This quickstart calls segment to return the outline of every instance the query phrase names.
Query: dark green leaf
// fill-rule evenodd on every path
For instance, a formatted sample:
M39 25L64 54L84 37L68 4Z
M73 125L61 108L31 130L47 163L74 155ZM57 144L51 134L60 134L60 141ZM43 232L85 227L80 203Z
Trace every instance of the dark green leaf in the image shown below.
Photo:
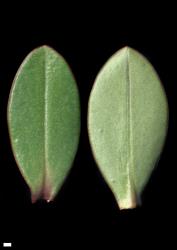
M78 144L80 129L80 110L78 90L73 76L65 60L56 52L52 49L46 46L42 46L31 52L25 59L17 73L13 83L9 99L8 108L8 121L10 137L14 155L17 163L24 178L31 189L32 197L32 202L39 198L43 198L49 201L53 199L57 193L65 179L71 166L75 156Z

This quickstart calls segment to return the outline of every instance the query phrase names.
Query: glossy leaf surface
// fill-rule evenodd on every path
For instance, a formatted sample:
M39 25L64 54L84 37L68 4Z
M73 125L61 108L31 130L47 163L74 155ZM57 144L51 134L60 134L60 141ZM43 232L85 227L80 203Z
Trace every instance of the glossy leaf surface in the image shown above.
M17 73L13 83L9 99L8 108L8 122L10 137L14 155L17 163L23 176L31 190L33 203L37 198L43 198L49 201L53 199L57 193L65 179L71 166L75 156L78 144L80 129L80 108L78 90L73 76L65 60L56 52L52 49L46 46L42 46L32 51L25 59Z
M88 124L89 136L93 153L97 163L104 177L112 191L121 209L135 207L140 200L140 196L161 153L166 135L168 119L168 106L164 90L158 77L155 71L146 58L136 51L128 47L125 47L113 55L104 66L99 73L96 79L90 96L88 116Z

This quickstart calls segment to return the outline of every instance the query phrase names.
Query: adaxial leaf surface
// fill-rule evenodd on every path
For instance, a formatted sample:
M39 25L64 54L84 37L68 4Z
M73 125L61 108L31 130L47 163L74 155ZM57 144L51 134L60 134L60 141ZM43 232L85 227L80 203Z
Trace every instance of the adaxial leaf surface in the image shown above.
M9 98L8 109L8 122L10 137L14 155L18 166L23 176L31 190L33 203L37 198L43 198L49 201L53 199L57 193L65 179L71 166L75 156L78 144L80 131L80 111L79 96L75 80L67 63L56 51L46 46L42 46L32 51L23 62L15 77Z

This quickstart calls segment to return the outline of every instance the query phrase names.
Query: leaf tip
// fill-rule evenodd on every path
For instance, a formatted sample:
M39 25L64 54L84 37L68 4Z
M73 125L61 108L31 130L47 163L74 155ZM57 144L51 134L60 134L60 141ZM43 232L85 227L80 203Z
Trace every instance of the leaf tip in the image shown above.
M120 48L120 52L125 53L129 53L133 51L137 51L136 50L129 46L124 46L121 50ZM118 52L119 52L119 51L118 50Z
M49 52L47 53L53 52L58 53L56 54L60 54L54 50L56 49L54 49L48 45L44 44L45 45L42 45L38 47L36 47L36 48L32 50L30 54L33 54L35 52L39 52L40 51L44 53L45 53Z
M45 50L51 50L52 48L52 50L54 49L49 46L45 44L41 46L38 48L43 48Z

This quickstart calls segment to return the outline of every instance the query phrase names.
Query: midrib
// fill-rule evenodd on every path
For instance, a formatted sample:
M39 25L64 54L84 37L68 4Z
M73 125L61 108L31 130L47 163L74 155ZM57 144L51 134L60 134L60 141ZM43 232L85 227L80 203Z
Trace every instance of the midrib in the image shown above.
M47 62L47 54L44 48L44 172L43 191L44 191L46 186L47 170L47 157L48 153L47 144L47 140L48 122L48 103L47 99L48 95L48 85Z
M130 68L129 51L129 49L127 49L127 53L126 57L127 63L127 71L126 69L127 77L127 117L127 125L128 129L127 130L128 144L128 148L127 163L128 183L127 185L129 190L127 191L130 192L132 195L132 191L135 189L134 182L134 168L133 149L133 131L132 118L133 120L132 113L132 85Z

